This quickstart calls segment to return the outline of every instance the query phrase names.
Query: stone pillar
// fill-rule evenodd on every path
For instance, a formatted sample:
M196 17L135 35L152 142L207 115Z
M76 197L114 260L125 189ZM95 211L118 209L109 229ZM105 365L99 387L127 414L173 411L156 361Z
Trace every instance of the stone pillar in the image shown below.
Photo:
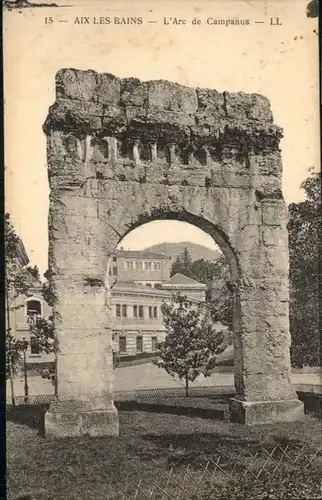
M172 164L176 163L177 158L176 155L176 144L174 143L170 143L168 147L169 147L169 161L170 165L174 165Z
M109 147L109 159L112 161L116 161L118 157L118 146L117 139L114 137L107 137L107 139Z
M140 161L139 147L139 143L140 143L139 139L135 139L133 147L133 158L135 165L139 165Z
M245 226L239 237L244 249L240 256L241 277L236 284L234 299L235 303L234 334L235 361L234 366L235 376L236 396L230 402L230 414L232 421L250 424L296 421L304 415L303 403L298 400L295 390L291 383L289 318L288 251L286 221L286 207L284 201L280 200L263 200L261 204L261 224Z
M112 386L113 365L112 360L112 347L110 342L111 332L107 327L106 320L106 293L103 285L84 285L79 275L78 287L74 274L73 286L65 279L56 279L55 287L60 303L56 306L55 323L59 348L57 369L59 402L53 402L45 415L45 434L49 437L57 437L74 436L86 434L93 436L106 435L118 435L118 418L117 411L113 403Z
M49 264L56 301L54 308L54 321L58 344L57 367L58 389L58 401L52 403L45 415L45 434L49 437L77 436L87 434L92 436L107 435L118 435L118 414L113 402L113 372L111 319L107 267L108 259L118 241L116 233L105 225L99 214L97 197L98 189L96 185L91 189L91 180L86 180L86 155L79 157L83 142L69 133L67 141L65 132L54 131L48 139L48 151L49 175L51 191L49 217Z
M151 161L153 161L157 160L157 143L153 143L150 145L151 151Z

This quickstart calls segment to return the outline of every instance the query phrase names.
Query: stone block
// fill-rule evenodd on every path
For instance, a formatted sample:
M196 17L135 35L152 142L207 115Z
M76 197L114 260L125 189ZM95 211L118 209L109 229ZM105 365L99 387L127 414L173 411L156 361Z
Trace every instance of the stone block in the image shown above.
M273 123L273 118L269 100L264 96L257 94L247 94L243 92L234 93L228 92L224 92L226 113L230 117L241 119L245 119L246 115L251 116L256 120L264 120Z
M293 422L304 419L304 403L297 399L277 401L257 401L253 402L247 401L242 401L232 398L229 402L229 406L230 420L236 423L240 423L248 425L269 424L280 422Z
M84 253L85 245L81 242L66 242L66 234L68 233L63 233L60 231L59 235L55 235L55 243L53 246L55 253L55 258L57 265L56 271L65 272L67 276L73 269L75 271L82 268L85 270L87 267L87 263L88 253L85 251Z
M145 120L146 117L148 112L146 107L142 106L140 106L126 105L125 107L124 105L125 111L126 119L130 121L134 119L139 120ZM153 128L152 126L151 129Z
M98 102L105 104L113 104L114 106L118 104L120 99L121 83L120 79L111 74L103 74L97 74L98 81L97 92L97 98Z
M262 200L262 221L264 225L275 226L281 226L286 225L287 221L287 210L286 205L284 201L274 200Z
M196 91L194 89L170 82L159 80L161 81L153 81L149 82L148 91L148 106L155 106L165 108L172 111L180 111L192 113L196 112L198 107Z
M216 118L220 117L224 118L225 116L224 106L225 102L223 93L221 93L214 89L207 89L197 88L196 93L197 93L198 107L198 118L200 119L202 115L210 114L215 116Z
M177 136L181 139L182 135L186 139L185 143L188 144L189 142L189 130L184 131L183 127L191 127L195 123L194 119L193 114L188 114L182 111L170 110L151 104L147 110L146 117L146 121L151 122L151 132L155 125L159 125L157 133L161 138L166 135L167 131L170 127L168 126L171 124L177 128L176 134L172 136L173 141L177 142ZM160 129L160 124L164 124L163 131L161 127ZM171 135L168 136L169 141L171 141ZM180 131L183 132L180 137ZM179 129L178 124L180 127Z
M48 438L58 438L82 436L119 436L118 412L114 405L111 403L108 409L93 410L88 402L58 402L52 403L45 415L45 436Z
M272 178L273 180L274 176L279 183L281 178L282 172L282 166L281 155L279 151L275 151L268 154L263 152L262 154L254 157L253 155L252 160L255 161L255 169L258 174L258 177L261 178L263 185L271 181L268 179Z
M238 172L234 171L234 165L228 169L224 170L222 168L218 171L211 170L211 185L216 186L221 186L229 188L234 188L234 189L238 188L245 189L249 188L251 184L251 178L249 173L245 172Z
M61 69L56 73L56 94L57 98L64 98L82 100L92 100L94 95L96 94L97 82L97 73L93 71L89 70Z
M272 246L283 247L284 245L286 234L286 229L278 227L279 226L266 226L262 227L262 239L265 246Z
M123 108L110 104L104 106L103 111L103 126L108 126L111 121L115 121L119 123L126 123L126 116Z
M146 166L145 173L145 179L147 183L159 183L163 184L165 180L165 165L164 163L160 161L161 162L153 162L150 164Z
M145 82L140 82L140 80L135 78L124 78L121 82L121 103L130 105L135 106L143 107L147 107L148 103L148 84Z
M281 280L287 278L289 270L289 256L287 247L287 243L284 238L283 245L277 246L263 246L263 251L261 257L261 263L262 273L263 277L267 278L275 276L276 277L280 277Z
M79 132L91 134L96 132L98 123L100 123L100 118L103 113L103 107L95 103L88 101L82 101L70 99L58 99L50 109L50 113L47 118L43 128L45 132L51 131L56 129L73 131L77 128Z

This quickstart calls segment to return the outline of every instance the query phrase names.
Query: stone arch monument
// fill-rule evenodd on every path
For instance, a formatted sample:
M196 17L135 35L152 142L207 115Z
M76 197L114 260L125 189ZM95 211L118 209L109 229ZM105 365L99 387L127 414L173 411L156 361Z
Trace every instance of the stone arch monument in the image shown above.
M282 164L279 146L283 131L274 124L269 101L259 94L232 93L190 88L166 81L142 82L134 78L119 79L113 75L63 68L56 74L56 102L51 106L45 124L50 192L49 229L49 266L57 301L54 314L59 346L58 367L59 401L52 404L45 417L46 434L54 436L91 435L115 435L119 433L117 412L113 403L113 379L108 273L109 260L118 243L128 232L144 223L159 219L176 219L192 223L209 233L220 246L229 263L234 292L235 396L230 403L231 419L248 424L295 420L303 416L303 406L290 382L287 212L281 189Z

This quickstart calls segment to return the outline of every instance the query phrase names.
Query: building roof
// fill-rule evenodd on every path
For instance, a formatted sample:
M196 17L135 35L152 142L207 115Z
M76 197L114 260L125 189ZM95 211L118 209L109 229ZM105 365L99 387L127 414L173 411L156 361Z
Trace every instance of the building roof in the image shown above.
M117 250L116 255L119 256L128 258L149 259L165 260L169 260L172 258L165 255L147 251L137 251L127 250L119 249L121 250Z
M169 291L158 288L154 288L139 284L132 281L116 281L111 288L112 294L114 292L118 292L142 294L146 294L150 296L168 296L172 294Z
M29 262L29 258L27 254L26 250L22 241L20 237L18 237L17 246L17 255L19 262L21 266L26 266Z
M169 285L194 287L202 288L206 288L206 285L198 281L184 275L180 273L177 273L169 279L167 282L163 284L163 287L167 287Z

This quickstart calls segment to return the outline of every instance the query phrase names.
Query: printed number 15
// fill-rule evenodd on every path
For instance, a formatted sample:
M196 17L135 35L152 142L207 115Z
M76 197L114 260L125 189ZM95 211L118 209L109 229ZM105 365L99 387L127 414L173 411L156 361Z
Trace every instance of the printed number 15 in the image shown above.
M53 22L53 18L51 17L45 17L45 24L52 24Z

